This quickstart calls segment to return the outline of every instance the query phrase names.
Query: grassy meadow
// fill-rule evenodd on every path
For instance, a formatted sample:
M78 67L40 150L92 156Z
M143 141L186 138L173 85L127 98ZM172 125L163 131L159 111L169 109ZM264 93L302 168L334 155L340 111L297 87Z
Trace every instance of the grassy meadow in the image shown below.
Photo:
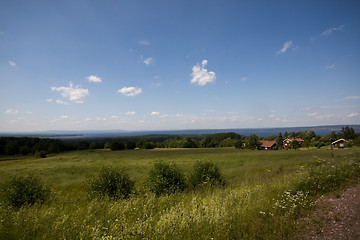
M333 150L290 150L272 151L242 150L231 148L220 148L208 149L199 149L162 149L117 151L103 150L66 152L52 155L42 159L35 159L31 157L0 157L0 186L2 190L14 176L36 175L51 188L50 198L41 205L37 204L19 209L12 209L2 200L4 193L0 192L0 239L290 239L296 230L298 217L311 209L313 201L322 194L340 189L354 182L360 175L360 148ZM226 179L226 185L222 187L203 186L196 188L190 187L183 192L157 197L146 188L145 181L156 159L175 162L187 177L196 160L211 160L218 166ZM86 190L86 180L96 176L103 167L119 167L125 170L135 182L136 192L128 199L117 200L90 198Z

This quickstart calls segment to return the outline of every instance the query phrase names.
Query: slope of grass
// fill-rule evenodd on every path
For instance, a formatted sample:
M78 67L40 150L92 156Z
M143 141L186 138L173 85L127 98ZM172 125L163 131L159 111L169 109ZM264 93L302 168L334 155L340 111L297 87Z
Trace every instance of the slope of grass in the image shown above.
M14 176L21 176L35 174L52 186L53 191L50 199L43 204L16 210L1 203L0 210L0 239L174 239L288 239L296 227L296 220L303 210L310 208L312 199L325 190L329 191L344 187L359 176L360 149L334 151L333 159L329 150L268 151L270 152L219 148L217 149L161 149L124 151L114 152L103 150L69 152L51 156L45 159L23 159L8 161L0 161L0 180L2 187ZM142 186L150 169L156 159L175 162L187 176L195 161L203 159L212 161L218 165L227 181L226 187L202 187L167 196L156 197ZM116 201L105 199L88 199L83 182L88 178L97 174L104 167L123 167L131 178L136 181L137 193L129 198ZM318 189L317 184L323 186Z

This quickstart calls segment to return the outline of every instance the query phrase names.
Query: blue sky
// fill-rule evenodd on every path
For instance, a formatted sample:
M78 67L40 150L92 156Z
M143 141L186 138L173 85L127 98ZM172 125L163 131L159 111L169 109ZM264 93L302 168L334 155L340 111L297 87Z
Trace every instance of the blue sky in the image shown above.
M338 124L360 124L360 1L120 1L0 1L0 131L87 130L121 129L128 130L151 130L225 128L248 128L306 126Z

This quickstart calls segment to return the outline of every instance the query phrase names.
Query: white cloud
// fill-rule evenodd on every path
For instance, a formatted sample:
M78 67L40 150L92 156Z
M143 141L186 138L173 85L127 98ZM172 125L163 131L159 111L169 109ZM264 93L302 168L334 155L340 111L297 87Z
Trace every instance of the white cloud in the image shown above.
M360 115L359 113L351 113L346 116L348 118L356 117Z
M69 87L51 87L51 90L54 91L61 92L62 97L67 98L71 101L77 103L84 103L85 99L89 94L89 90L87 89L80 88L77 86L73 87L73 85L71 81L69 84ZM59 99L57 102L58 103Z
M179 113L177 114L176 115L177 118L181 118L185 116L184 115Z
M244 82L248 80L248 78L247 77L243 77L239 80L242 82Z
M293 46L293 42L291 41L286 41L284 44L282 49L277 52L277 54L284 53L290 48Z
M5 112L6 114L15 115L19 113L19 111L17 110L15 110L11 108L9 110L8 108Z
M310 114L306 114L311 117L315 117L319 114L317 113L308 113Z
M136 114L136 112L134 111L129 111L131 112L126 112L125 115L132 116Z
M160 115L160 112L156 112L154 111L149 115L153 116L157 116Z
M89 82L100 83L102 82L102 79L100 77L93 75L91 75L86 78Z
M325 67L327 70L335 68L335 64L331 64L333 65L326 65L326 67Z
M142 93L142 89L141 88L133 87L123 87L123 88L118 90L117 92L122 94L126 96L130 96L133 97L137 95Z
M196 84L200 86L203 86L209 83L211 83L215 82L216 78L216 76L215 72L210 71L209 73L205 67L207 65L207 61L205 58L202 62L202 66L201 66L198 64L193 67L192 70L193 71L191 75L192 77L191 82L192 84Z
M344 97L344 99L351 100L356 100L360 99L360 96L346 96L348 97Z
M46 99L46 102L50 102L49 103L53 101L53 99Z
M138 43L139 45L148 46L150 45L148 41L142 40L138 41Z
M333 27L328 29L324 31L323 31L322 35L325 36L329 36L335 31L343 31L344 27L344 25L341 25L337 27Z
M14 61L10 61L8 62L11 67L16 67L16 63Z
M167 118L169 116L166 114L164 114L159 117L161 118Z
M60 117L50 121L50 123L56 123L56 122L65 120L70 118L70 117L66 115L64 115L60 116Z
M69 103L58 99L57 101L56 99L56 103L62 105L68 105Z
M153 61L151 57L146 59L145 58L144 62L148 67L152 62L153 64Z

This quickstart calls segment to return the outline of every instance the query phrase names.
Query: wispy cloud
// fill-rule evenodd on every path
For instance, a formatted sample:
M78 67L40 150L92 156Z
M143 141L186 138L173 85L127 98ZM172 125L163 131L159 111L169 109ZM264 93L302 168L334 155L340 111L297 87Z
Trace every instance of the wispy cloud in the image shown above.
M347 118L351 118L359 116L360 114L356 112L357 113L351 113L346 116Z
M151 57L146 59L145 58L144 63L148 66L153 63L153 59Z
M66 115L63 115L58 118L51 120L50 123L54 123L65 120L70 119L70 117Z
M14 61L10 61L8 62L11 67L16 67L16 63Z
M8 109L4 112L7 114L11 115L15 115L19 113L19 111L11 108L9 109Z
M176 116L177 118L181 118L185 116L184 115L179 113L177 113Z
M283 48L278 51L277 54L285 53L287 50L293 46L293 42L291 41L286 41L283 46Z
M326 65L326 67L325 67L327 70L335 68L335 64L331 64L333 65Z
M133 97L137 95L142 93L142 89L141 88L133 87L123 87L123 88L118 90L117 92L122 94L126 96L130 96Z
M70 82L69 85L69 87L51 87L51 90L54 91L61 92L62 97L64 98L68 98L68 100L77 103L84 103L86 98L90 94L88 89L81 88L77 86L74 87L72 82ZM57 103L59 101L58 99Z
M191 82L192 84L196 84L200 86L203 86L209 83L211 83L215 82L216 78L216 76L215 72L210 71L209 73L205 67L207 65L207 61L205 58L202 62L201 66L200 67L199 63L192 68L192 72L191 76L192 76Z
M344 27L344 24L341 25L337 27L332 27L323 31L322 35L328 37L326 36L330 36L334 31L343 31Z
M359 100L360 98L360 96L346 96L348 97L344 97L344 99L349 100Z
M133 116L137 113L134 111L129 111L131 112L126 112L125 115L132 116Z
M68 105L69 103L58 99L57 101L56 99L56 103L62 105Z
M137 42L139 43L137 44L144 46L149 46L150 45L148 41L142 40L141 40Z
M153 113L152 111L150 115L152 116L156 116L160 115L160 112L157 112L153 111Z
M240 80L240 82L244 82L248 80L248 78L246 77L242 77Z
M85 78L89 81L87 82L100 83L102 82L102 79L99 77L95 75L91 75Z
M44 100L49 103L53 101L53 99L51 98Z

